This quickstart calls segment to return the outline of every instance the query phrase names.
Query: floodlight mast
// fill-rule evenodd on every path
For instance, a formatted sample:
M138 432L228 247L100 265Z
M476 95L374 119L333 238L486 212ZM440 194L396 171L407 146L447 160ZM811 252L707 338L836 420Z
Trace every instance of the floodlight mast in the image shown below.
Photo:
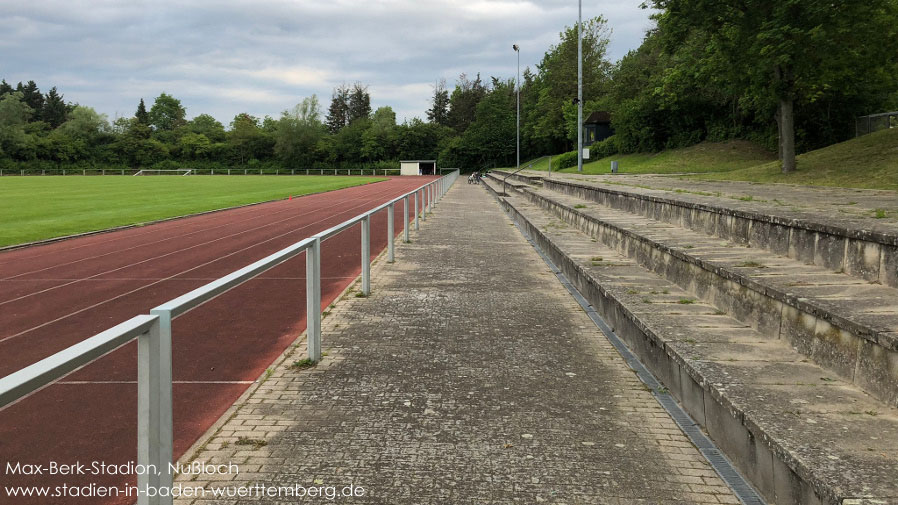
M578 172L583 172L583 142L582 93L582 0L578 0L578 18L577 33L578 89L577 104L578 108L577 119L578 154L577 158L578 162Z
M515 83L516 93L516 112L517 116L516 123L516 155L517 159L516 166L516 170L520 170L520 82L520 49L518 45L514 43L513 48L517 55L517 75Z

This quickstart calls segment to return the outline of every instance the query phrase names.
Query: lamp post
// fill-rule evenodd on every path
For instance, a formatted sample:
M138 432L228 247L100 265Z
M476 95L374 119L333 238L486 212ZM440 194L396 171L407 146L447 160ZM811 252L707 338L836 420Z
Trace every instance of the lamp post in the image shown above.
M516 111L517 115L516 130L516 153L517 159L516 166L516 170L520 170L520 87L519 83L520 77L520 52L518 44L514 44L513 48L517 55L517 75L515 83L516 91Z
M577 58L578 62L578 89L577 104L578 108L577 119L578 141L578 172L583 172L583 142L582 95L582 0L578 0L577 50L578 54Z

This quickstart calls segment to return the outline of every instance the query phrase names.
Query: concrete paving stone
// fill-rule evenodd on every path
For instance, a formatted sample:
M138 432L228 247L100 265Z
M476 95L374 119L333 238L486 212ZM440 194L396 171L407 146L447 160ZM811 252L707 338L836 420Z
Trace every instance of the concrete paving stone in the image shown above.
M210 441L212 448L234 443L239 433L266 440L267 446L241 452L247 475L261 475L264 482L286 485L362 485L369 493L350 503L429 504L459 503L494 504L574 503L591 504L735 503L733 495L616 352L501 211L497 203L479 187L458 183L438 205L410 244L397 244L396 264L375 264L370 298L345 298L323 322L323 347L328 354L315 369L289 370L290 359L275 371L279 379L256 391ZM293 503L282 498L242 499L234 503ZM704 470L696 483L679 469ZM194 457L206 459L201 449ZM689 485L704 486L699 493Z

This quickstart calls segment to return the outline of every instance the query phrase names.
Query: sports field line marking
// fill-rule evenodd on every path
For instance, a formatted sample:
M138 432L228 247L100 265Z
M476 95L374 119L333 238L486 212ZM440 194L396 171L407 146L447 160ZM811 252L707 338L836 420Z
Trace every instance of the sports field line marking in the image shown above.
M158 280L166 280L165 278L153 277L136 277L134 278L105 278L101 279L89 278L53 278L0 280L0 283L5 282L15 282L24 283L40 281L67 282L65 281L92 281L96 282L115 281L135 281ZM304 281L306 277L265 277L259 276L251 280L291 280ZM181 277L173 280L198 281L205 281L210 282L218 279L220 277L207 277L203 278L195 277ZM355 277L344 276L330 277L322 276L321 279L334 279L336 280L349 278L354 279Z
M65 385L82 385L105 384L138 384L138 381L56 381L52 384ZM182 381L174 380L172 384L252 384L256 381Z
M256 243L243 249L216 258L208 262L178 273L168 278L147 284L130 291L102 301L33 327L27 329L6 337L0 338L0 343L19 337L33 331L58 322L67 318L92 309L109 302L132 294L144 289L173 278L187 272L198 269L225 258L229 257L270 241L277 239L300 230L293 230L260 242ZM348 210L328 217L305 226L303 228L316 224L348 212ZM355 209L362 205L350 208Z
M82 262L96 259L162 243L172 240L181 239L197 234L256 220L260 218L257 210L253 208L254 215L247 219L240 219L233 222L223 224L161 239L111 251L98 255L79 259L65 263L61 263L30 271L17 274L0 280L9 280L23 276L72 265ZM67 253L80 248L101 245L111 242L116 242L116 238L94 244L86 244L67 249L59 252ZM295 209L287 208L270 213L268 217L288 212ZM331 202L320 202L320 209L310 209L309 212L326 209ZM194 225L186 223L175 227L175 230ZM153 234L152 230L139 234L138 236ZM302 196L313 196L322 195L327 193L318 193ZM40 258L54 253L34 256L33 258ZM233 211L240 211L245 207L236 207ZM281 203L276 200L263 203ZM12 262L0 262L0 267L6 264ZM203 215L186 217L204 217Z
M251 212L253 207L262 204L271 204L275 203L286 202L287 200L277 200L272 200L240 205L228 208L215 209L194 214L190 214L182 216L176 216L156 221L123 226L123 230L129 230L134 231L142 225L160 224L168 222L174 222L185 218L202 217L224 211L240 211L245 209ZM109 239L100 241L90 244L84 244L32 256L30 258L42 258L49 255L71 252L81 248L107 244L110 242L114 242L118 239ZM339 190L334 190L305 194L298 197L314 196L321 195ZM356 186L352 186L340 189L349 189L372 185L377 183L369 183ZM142 233L135 233L134 237L141 237L148 234L152 234L152 231L146 231ZM172 227L176 230L191 225L190 224L177 224ZM86 233L92 236L107 230L94 230L96 231ZM0 267L9 263L15 262L13 261L0 261ZM123 250L114 251L110 254L121 252L132 249L128 248ZM150 242L144 245L150 245L158 242ZM278 211L277 213L289 211L286 209L283 211ZM388 176L388 181L394 178ZM65 241L66 237L59 237ZM77 236L68 238L77 238Z
M98 255L79 259L74 261L58 264L35 270L20 273L0 280L12 279L18 277L52 269L71 265L84 261L102 258L109 255L122 253L131 250L150 246L172 240L184 238L198 233L202 233L255 220L259 218L258 211L253 209L257 213L249 219L241 219L210 228L206 228L188 233L177 235L163 239L135 245L123 249L119 249ZM307 212L314 212L327 209L333 207L332 202L315 202L320 203L319 208L312 208ZM107 243L116 241L116 239L105 241L98 244L86 244L71 248L60 252L69 252L80 248L106 244ZM281 214L296 209L287 208L271 213L268 217ZM182 228L186 226L192 226L187 218L182 225L176 228ZM46 253L48 254L35 256L39 258L54 253ZM144 235L153 233L151 230L139 235ZM306 195L307 196L313 196L320 195L325 193ZM356 188L376 189L362 186ZM8 262L0 262L1 267ZM244 208L236 208L235 211L239 211ZM264 203L281 203L277 201ZM205 216L201 215L196 217L201 218Z
M151 257L119 267L101 272L95 274L81 279L63 283L14 298L0 302L0 306L51 291L69 286L73 284L105 275L111 273L123 270L139 265L182 253L224 240L226 240L272 226L280 224L303 217L305 215L298 215L265 224L257 227L226 235L188 247L168 252L159 256ZM300 231L318 222L312 223L293 231Z

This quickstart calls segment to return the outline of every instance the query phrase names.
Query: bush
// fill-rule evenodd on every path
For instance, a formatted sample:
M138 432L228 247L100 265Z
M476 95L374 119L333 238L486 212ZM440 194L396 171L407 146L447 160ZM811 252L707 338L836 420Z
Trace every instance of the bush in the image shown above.
M578 159L576 150L575 151L567 152L553 158L552 161L552 171L558 171L567 168L577 166L577 161Z
M619 149L616 137L613 135L605 139L590 146L590 159L599 159L614 155L619 153Z
M154 163L150 168L154 170L175 170L184 168L181 164L173 160L165 160Z

